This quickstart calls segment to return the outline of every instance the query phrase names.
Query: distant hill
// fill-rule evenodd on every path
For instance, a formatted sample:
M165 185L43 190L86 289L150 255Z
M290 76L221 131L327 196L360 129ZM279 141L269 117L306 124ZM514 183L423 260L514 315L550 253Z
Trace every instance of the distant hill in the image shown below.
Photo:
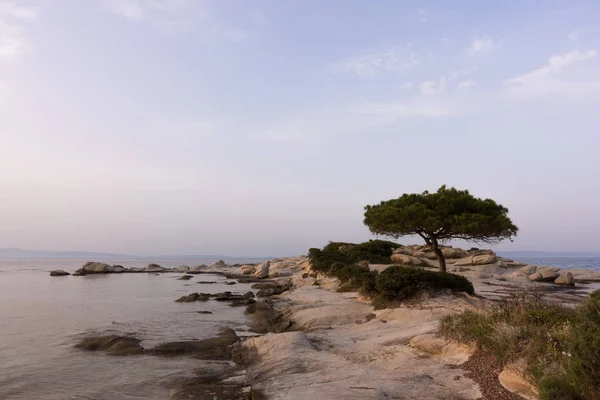
M600 258L600 252L557 252L535 251L498 251L497 253L498 255L510 258L562 258L583 257Z
M58 251L34 250L15 248L0 248L0 259L84 259L88 260L109 259L133 259L137 258L152 259L219 259L242 258L252 259L249 257L233 257L221 255L159 255L155 256L139 255L131 255L111 253L90 252L82 251Z

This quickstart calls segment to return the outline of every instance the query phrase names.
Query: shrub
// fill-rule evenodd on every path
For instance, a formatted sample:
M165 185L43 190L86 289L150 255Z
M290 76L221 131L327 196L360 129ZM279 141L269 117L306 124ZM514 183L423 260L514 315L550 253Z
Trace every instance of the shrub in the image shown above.
M465 277L443 272L435 272L411 267L391 266L384 271L377 277L376 284L376 289L381 297L387 300L403 300L414 296L424 291L437 291L447 289L457 292L465 292L469 294L474 294L474 289L471 283Z
M524 357L526 363L525 375L538 387L541 400L576 400L580 399L600 400L600 291L595 291L585 303L576 308L568 308L558 304L545 301L539 294L522 292L510 297L489 312L466 311L459 314L443 317L441 325L441 333L449 338L478 345L482 350L489 352L501 361L507 363Z

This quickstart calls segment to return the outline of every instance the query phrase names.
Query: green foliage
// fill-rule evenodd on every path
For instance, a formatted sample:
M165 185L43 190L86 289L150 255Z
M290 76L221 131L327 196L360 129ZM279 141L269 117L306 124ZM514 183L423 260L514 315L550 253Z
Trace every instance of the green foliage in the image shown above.
M430 245L440 260L440 267L444 272L445 268L444 256L439 249L438 243L452 239L461 239L473 242L493 244L516 236L518 229L512 222L508 216L508 209L498 204L493 199L481 199L473 196L467 191L443 186L434 193L424 192L420 194L404 194L399 198L381 202L376 205L365 205L364 223L372 233L396 238L407 235L419 235Z
M472 295L474 291L472 284L465 278L461 276L444 272L435 272L411 267L393 266L383 271L377 278L376 283L376 290L383 299L388 300L402 300L407 299L425 291L438 291L446 289L459 292L465 292Z
M541 399L559 399L574 400L579 399L600 400L600 291L595 291L585 303L575 309L544 301L539 294L518 293L500 304L489 313L468 311L442 318L441 333L448 337L464 342L477 344L480 348L494 355L501 361L506 363L521 358L527 360L526 374L539 389Z
M339 242L331 242L322 249L313 248L309 249L309 257L313 269L339 279L342 284L338 290L341 292L356 291L373 298L375 306L380 308L393 302L400 302L415 296L425 291L431 292L447 289L454 291L462 291L473 295L473 288L471 284L466 278L452 274L427 271L415 268L394 266L390 267L381 274L371 270L366 266L357 265L361 261L367 260L371 263L392 263L391 258L393 250L402 246L393 242L378 240L372 240L364 243L358 244Z
M364 222L373 233L396 237L407 235L425 234L429 237L444 240L455 238L487 243L499 241L516 235L518 229L507 216L509 210L493 200L476 198L467 191L443 186L436 193L430 193L426 191L421 194L405 194L398 198L382 202L377 205L366 205Z

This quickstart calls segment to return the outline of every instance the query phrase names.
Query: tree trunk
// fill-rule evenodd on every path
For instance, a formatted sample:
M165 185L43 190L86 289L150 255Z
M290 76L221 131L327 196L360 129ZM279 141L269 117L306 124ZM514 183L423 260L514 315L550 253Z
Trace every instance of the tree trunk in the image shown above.
M438 244L437 240L433 240L432 243L433 251L437 257L438 258L439 266L441 272L446 272L446 263L444 255Z

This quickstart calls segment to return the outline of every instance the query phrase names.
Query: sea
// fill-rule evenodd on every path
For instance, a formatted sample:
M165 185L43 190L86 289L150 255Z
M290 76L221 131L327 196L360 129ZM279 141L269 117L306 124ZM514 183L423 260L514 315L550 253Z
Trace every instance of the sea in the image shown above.
M531 265L544 266L555 266L565 270L572 269L587 269L595 271L600 271L600 258L596 257L509 257L514 260L524 262Z
M245 293L251 290L250 284L225 285L227 279L219 275L203 274L187 281L177 280L182 274L174 273L105 274L82 276L50 277L49 271L60 268L72 273L88 260L0 260L0 400L166 400L170 398L169 383L177 378L194 376L204 361L185 357L165 358L146 355L119 357L84 351L72 347L82 338L92 335L119 334L132 335L142 340L142 346L147 348L163 342L200 339L215 336L224 327L230 327L241 335L249 334L247 317L243 313L245 307L230 307L224 302L174 303L175 299L192 292L216 293L226 291ZM129 267L145 267L151 262L166 267L191 266L214 263L216 259L166 259L162 260L128 259L124 260L104 260L110 264L117 264ZM229 260L228 264L262 261L258 260ZM216 284L197 284L196 281L216 281ZM211 311L213 314L201 314L197 311Z

